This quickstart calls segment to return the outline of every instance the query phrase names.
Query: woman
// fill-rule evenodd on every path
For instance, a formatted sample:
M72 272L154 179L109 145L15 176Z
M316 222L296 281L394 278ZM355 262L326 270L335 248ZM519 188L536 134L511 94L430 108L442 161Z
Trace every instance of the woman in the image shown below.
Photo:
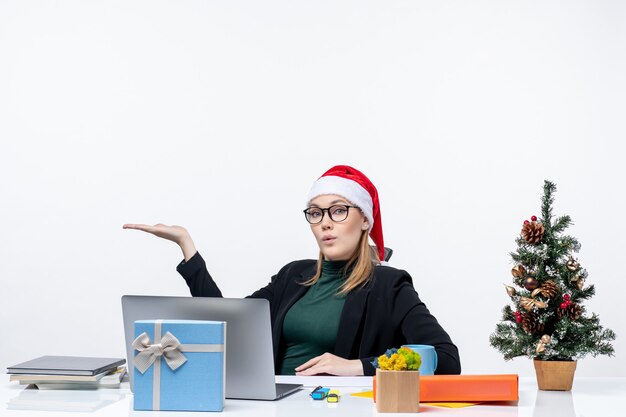
M270 283L249 297L269 299L270 305L276 374L314 375L319 374L344 375L373 375L375 370L371 362L389 348L407 344L426 344L435 346L438 356L437 374L460 374L460 361L457 348L420 299L407 272L379 264L384 255L384 245L377 189L364 174L350 166L335 166L320 177L314 184L309 194L304 212L320 250L319 260L294 261L285 266L272 278ZM221 292L210 275L187 230L179 226L128 224L123 228L141 230L178 243L185 258L176 268L186 281L193 296L222 297ZM369 244L370 236L378 249L373 251Z

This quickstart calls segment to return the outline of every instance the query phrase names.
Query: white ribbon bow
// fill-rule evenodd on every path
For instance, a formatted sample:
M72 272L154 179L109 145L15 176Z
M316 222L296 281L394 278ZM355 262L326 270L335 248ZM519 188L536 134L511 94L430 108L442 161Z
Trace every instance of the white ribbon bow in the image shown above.
M142 332L132 343L133 348L139 352L134 358L134 366L143 374L147 371L157 358L162 356L165 360L168 366L174 371L185 363L187 359L180 349L180 343L178 339L169 332L162 336L161 343L151 344L151 340L146 332Z

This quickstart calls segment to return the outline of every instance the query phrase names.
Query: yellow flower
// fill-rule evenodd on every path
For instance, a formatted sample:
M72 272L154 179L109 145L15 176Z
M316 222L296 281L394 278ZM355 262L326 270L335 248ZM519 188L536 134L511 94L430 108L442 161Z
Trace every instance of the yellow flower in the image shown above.
M390 349L384 354L379 356L377 360L373 362L374 366L375 366L382 370L393 370L397 371L408 370L419 370L421 363L421 358L419 354L408 348L401 348L399 349ZM395 352L397 353L390 353Z
M379 356L378 360L379 368L383 370L390 370L389 363L389 359L387 356L383 354L384 355Z
M398 371L401 370L406 370L407 368L407 362L404 356L402 355L397 355L396 361L395 361L393 369Z
M389 368L390 370L394 370L398 356L398 355L399 354L395 353L391 355L389 359Z

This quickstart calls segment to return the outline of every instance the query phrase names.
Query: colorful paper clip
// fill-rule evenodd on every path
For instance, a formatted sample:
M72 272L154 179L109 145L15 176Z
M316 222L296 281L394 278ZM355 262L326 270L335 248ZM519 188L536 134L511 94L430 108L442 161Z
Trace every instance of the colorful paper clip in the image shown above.
M327 402L331 403L335 403L339 402L339 390L333 389L334 390L330 390L327 395Z
M311 398L315 400L322 400L326 397L330 390L329 388L318 387L310 393Z

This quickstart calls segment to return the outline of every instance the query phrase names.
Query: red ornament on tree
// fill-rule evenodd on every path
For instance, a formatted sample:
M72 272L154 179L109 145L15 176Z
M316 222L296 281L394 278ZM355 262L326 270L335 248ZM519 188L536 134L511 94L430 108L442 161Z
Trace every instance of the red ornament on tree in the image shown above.
M534 221L538 220L537 219L537 218L534 214L532 217L531 215L531 220Z
M530 223L527 219L526 221L525 219L524 224L529 224Z

